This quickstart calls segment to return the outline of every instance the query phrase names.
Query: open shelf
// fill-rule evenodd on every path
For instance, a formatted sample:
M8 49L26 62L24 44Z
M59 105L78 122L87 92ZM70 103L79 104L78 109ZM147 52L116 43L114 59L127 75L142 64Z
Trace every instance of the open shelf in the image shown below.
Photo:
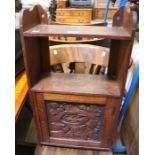
M81 95L96 96L102 96L116 97L114 98L120 97L121 94L119 84L117 81L114 81L106 79L103 75L98 75L78 74L74 74L54 73L50 73L40 80L33 88L32 86L32 90L36 92L52 93L67 94Z
M39 24L24 32L24 36L37 37L57 36L66 36L83 37L89 37L110 39L125 40L130 40L131 38L131 34L130 34L122 27L112 27L94 26L80 26L62 25L53 25Z

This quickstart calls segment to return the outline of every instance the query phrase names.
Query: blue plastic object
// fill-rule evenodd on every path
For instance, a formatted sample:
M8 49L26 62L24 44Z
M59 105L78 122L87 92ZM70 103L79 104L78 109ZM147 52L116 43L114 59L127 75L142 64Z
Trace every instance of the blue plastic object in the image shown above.
M108 13L111 0L108 0L107 2L106 9L104 15L104 23L106 23L107 19L107 17ZM120 2L118 8L124 7L128 1L129 0L120 0Z
M106 9L104 15L104 23L106 23L107 19L108 12L110 4L110 1L112 0L108 0L107 2Z
M132 81L128 92L126 97L123 98L123 103L120 113L118 122L118 126L120 126L121 122L126 111L129 104L129 102L132 96L137 84L139 80L139 66L138 66L135 73ZM113 147L112 148L112 152L115 153L127 153L127 147L123 146L115 146ZM125 6L125 4L129 1L127 0L120 0L119 6L118 7L120 8ZM109 9L109 6L108 7ZM106 20L106 17L105 18Z
M128 92L126 98L125 96L124 100L120 113L119 117L118 126L120 126L120 124L126 111L129 104L129 102L132 96L137 84L139 80L139 65L136 70L132 81ZM112 147L112 152L115 153L126 153L127 151L127 147L123 146L116 146Z
M121 122L126 111L129 104L129 102L132 96L137 84L139 80L139 65L136 70L132 81L128 92L126 97L125 98L124 102L121 109L118 122L118 126L119 126Z
M123 146L116 146L112 147L112 152L115 153L126 153L127 151L127 147Z
M120 0L120 2L118 8L124 7L128 1L129 0Z

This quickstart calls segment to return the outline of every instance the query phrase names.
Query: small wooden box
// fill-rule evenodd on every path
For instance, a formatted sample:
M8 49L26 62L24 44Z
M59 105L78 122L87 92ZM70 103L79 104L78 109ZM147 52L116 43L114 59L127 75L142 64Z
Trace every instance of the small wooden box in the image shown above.
M85 24L90 23L92 18L92 9L78 9L72 8L69 8L65 9L57 9L56 14L56 22L61 23L65 23L72 24L76 23L76 24L80 23Z

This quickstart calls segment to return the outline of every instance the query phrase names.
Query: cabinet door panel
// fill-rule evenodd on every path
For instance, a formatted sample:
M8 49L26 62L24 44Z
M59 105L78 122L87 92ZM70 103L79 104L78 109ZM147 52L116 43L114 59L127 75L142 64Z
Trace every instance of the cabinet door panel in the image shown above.
M63 101L56 101L51 99L45 100L43 93L37 93L36 96L35 106L37 107L38 115L40 121L41 133L42 137L41 142L43 144L54 145L69 146L73 146L77 147L78 146L88 148L86 147L108 148L112 146L113 142L116 125L117 117L116 112L118 109L116 105L109 102L106 104L100 104L79 102L73 102L75 101L69 102L65 101L65 97Z

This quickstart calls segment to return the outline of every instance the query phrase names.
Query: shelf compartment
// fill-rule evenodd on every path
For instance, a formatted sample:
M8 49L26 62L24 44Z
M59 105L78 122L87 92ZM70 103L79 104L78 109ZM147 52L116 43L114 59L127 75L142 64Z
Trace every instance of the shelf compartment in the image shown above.
M43 93L41 92L48 93L68 94L75 95L80 95L95 96L110 97L119 98L121 95L119 84L117 81L110 80L106 79L103 75L98 75L78 74L73 74L55 73L50 73L47 75L35 84L32 88L33 91Z
M41 24L37 25L24 32L24 36L27 37L40 37L57 36L70 36L79 37L102 38L109 39L126 40L130 40L131 38L131 34L130 34L122 27L112 27L94 26L80 26L62 25L52 25Z

